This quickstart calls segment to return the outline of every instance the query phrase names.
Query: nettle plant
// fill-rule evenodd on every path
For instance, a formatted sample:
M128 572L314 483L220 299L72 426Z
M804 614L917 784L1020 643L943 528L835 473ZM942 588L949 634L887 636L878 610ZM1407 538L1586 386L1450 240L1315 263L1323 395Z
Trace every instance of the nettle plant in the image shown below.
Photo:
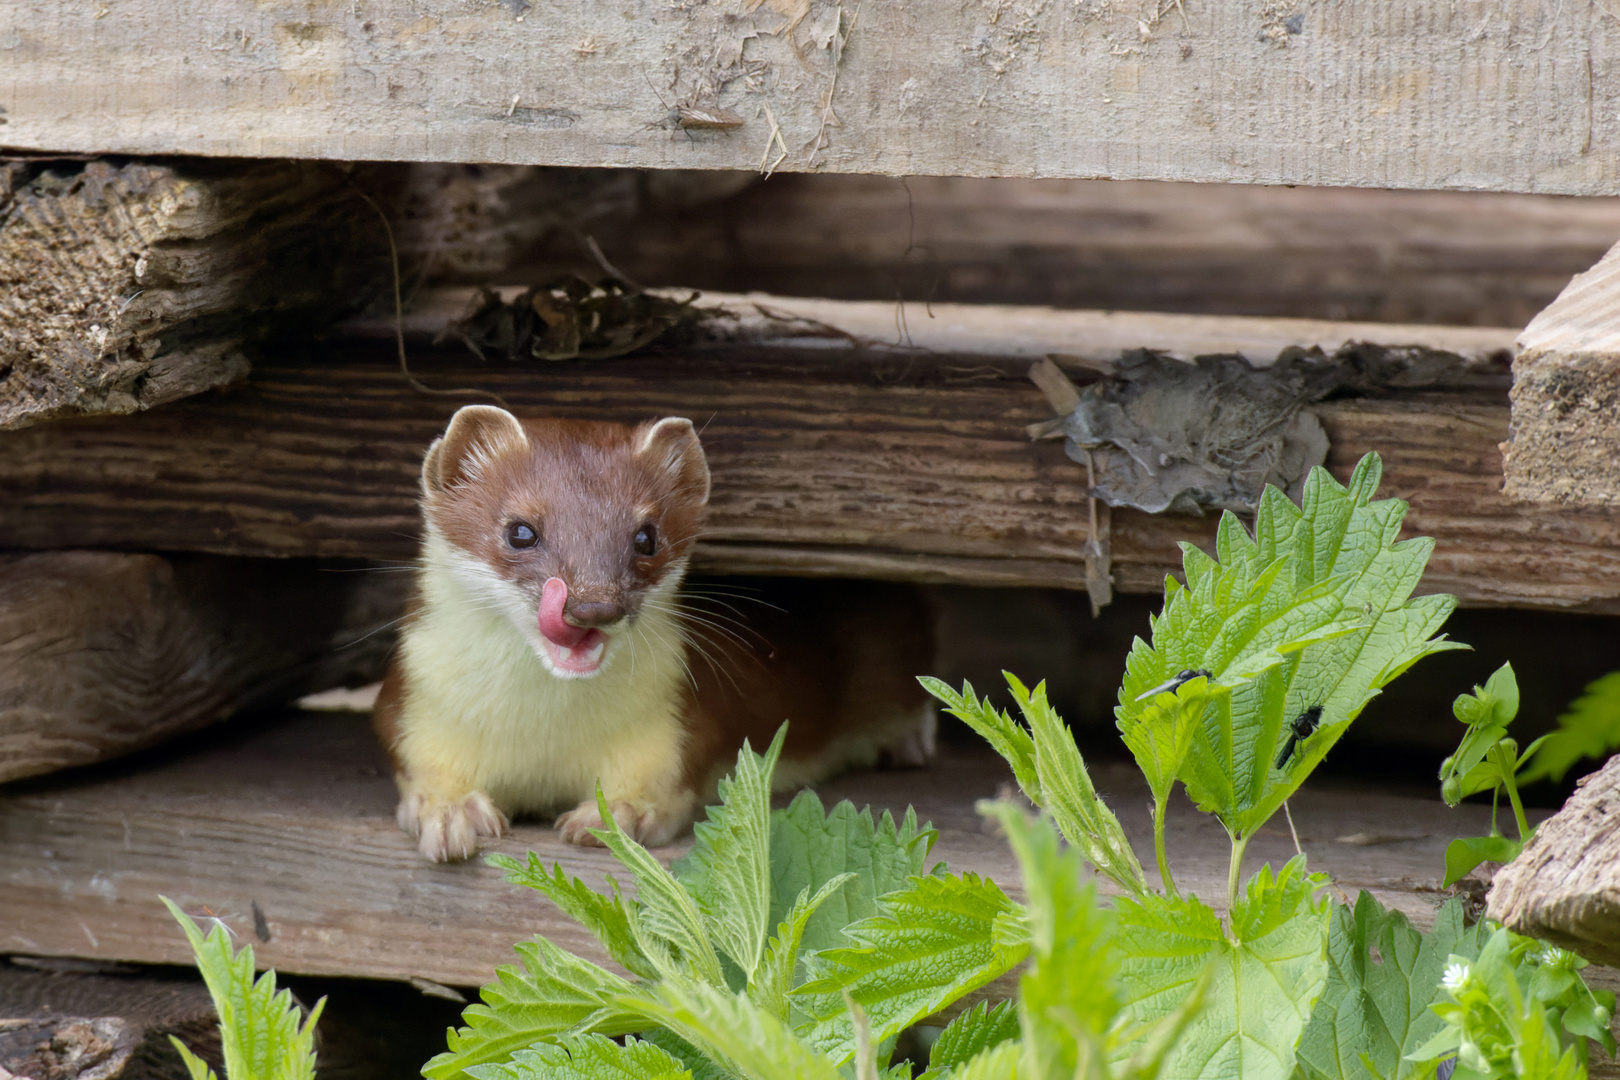
M1252 536L1229 514L1221 520L1214 559L1185 544L1185 586L1171 578L1149 642L1135 642L1117 707L1118 727L1153 792L1157 883L1151 882L1043 690L1007 680L1027 727L974 695L925 678L924 685L1004 756L1039 818L1006 801L979 804L1004 832L1022 868L1025 902L1015 902L992 880L925 865L936 834L908 811L902 821L804 795L773 812L769 790L783 735L760 757L745 746L686 856L668 869L611 823L597 834L634 881L635 895L598 893L556 865L491 856L512 882L536 889L594 934L628 978L537 939L516 946L522 964L502 969L423 1073L431 1080L836 1080L1291 1080L1584 1077L1588 1037L1614 1050L1607 1028L1615 1001L1582 982L1578 957L1482 923L1467 927L1456 900L1442 907L1427 935L1363 892L1353 906L1334 904L1302 856L1243 878L1243 851L1381 688L1426 654L1457 646L1435 635L1454 605L1451 597L1411 597L1433 546L1427 539L1396 542L1405 504L1373 500L1381 465L1369 454L1344 487L1319 468L1306 481L1302 508L1268 488ZM1165 808L1178 781L1200 809L1219 818L1231 842L1224 911L1177 887L1164 847ZM1524 756L1497 745L1508 718L1491 724L1506 688L1492 682L1458 715L1483 732L1452 766L1465 787L1491 778L1474 767L1488 758L1508 777ZM1016 1000L965 1010L937 1035L925 1064L893 1060L897 1037L1021 965ZM306 1037L283 1015L255 1040ZM1119 888L1112 900L1100 898L1085 864Z

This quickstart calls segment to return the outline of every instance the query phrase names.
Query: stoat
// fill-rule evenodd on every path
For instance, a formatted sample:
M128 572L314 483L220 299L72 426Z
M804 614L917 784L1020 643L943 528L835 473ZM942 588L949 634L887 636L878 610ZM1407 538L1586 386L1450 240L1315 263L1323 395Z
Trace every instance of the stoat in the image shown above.
M783 721L791 722L777 784L786 789L886 755L899 764L919 764L933 751L934 711L911 676L927 670L932 642L926 612L903 586L801 587L787 609L749 627L716 604L705 613L681 588L710 490L710 470L691 422L672 417L634 427L600 422L519 419L499 407L467 406L425 453L422 476L422 543L416 597L373 713L377 730L393 756L401 798L396 819L433 861L467 858L483 837L500 836L514 813L553 815L564 840L587 845L601 823L595 793L599 784L617 823L647 846L665 844L682 834L745 738L761 750Z

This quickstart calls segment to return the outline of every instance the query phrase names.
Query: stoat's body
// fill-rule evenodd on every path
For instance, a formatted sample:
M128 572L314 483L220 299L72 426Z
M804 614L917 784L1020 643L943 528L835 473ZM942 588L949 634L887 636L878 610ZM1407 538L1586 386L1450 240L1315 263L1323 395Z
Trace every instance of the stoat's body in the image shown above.
M791 722L779 786L808 782L846 765L872 762L883 748L913 764L931 752L933 713L909 677L928 663L926 616L882 588L843 605L808 602L803 617L777 618L782 649L747 630L694 635L712 620L688 613L679 591L710 488L706 461L690 422L673 418L638 427L569 421L519 421L501 409L477 406L462 409L425 457L423 479L424 537L415 606L376 707L376 725L395 758L401 795L398 819L431 860L467 857L480 836L497 836L516 813L558 814L557 827L570 842L591 843L590 828L601 826L595 796L598 783L618 823L647 845L666 843L681 833L744 738L761 747L784 719ZM818 617L831 637L818 648Z

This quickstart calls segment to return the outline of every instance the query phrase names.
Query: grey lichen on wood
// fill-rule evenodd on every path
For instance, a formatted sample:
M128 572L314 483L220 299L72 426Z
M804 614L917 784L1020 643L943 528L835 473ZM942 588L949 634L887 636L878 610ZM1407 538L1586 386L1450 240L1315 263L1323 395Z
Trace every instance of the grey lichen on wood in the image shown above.
M13 162L0 177L0 429L19 428L44 419L70 415L131 413L239 380L249 369L244 347L265 328L262 318L272 312L298 319L323 306L337 313L352 305L333 275L347 271L324 256L345 234L343 219L329 220L334 200L351 197L340 173L331 166L291 163L116 163L97 161L26 166Z
M58 551L24 556L0 556L0 782L109 759L224 718L240 708L279 702L306 691L378 677L391 640L375 632L390 628L403 607L403 579L398 575L332 574L310 563L85 551Z
M85 5L25 0L0 7L7 77L0 95L6 145L67 151L857 172L920 175L1096 177L1613 194L1620 115L1608 107L1620 28L1597 8L1548 0L1519 2L1391 0L1378 4L1067 2L995 0L890 3L835 0L671 4L664 0L554 4L462 0L425 7L406 0L311 5L301 0L133 0ZM685 119L696 110L730 112L742 123L706 130Z
M1562 809L1539 826L1520 856L1495 875L1488 898L1488 915L1520 933L1548 940L1601 964L1620 965L1620 758L1613 758L1598 772L1586 777Z
M1506 477L1505 492L1512 498L1593 506L1620 506L1620 245L1615 245L1595 267L1575 277L1557 299L1524 329L1514 365L1511 438L1502 444Z

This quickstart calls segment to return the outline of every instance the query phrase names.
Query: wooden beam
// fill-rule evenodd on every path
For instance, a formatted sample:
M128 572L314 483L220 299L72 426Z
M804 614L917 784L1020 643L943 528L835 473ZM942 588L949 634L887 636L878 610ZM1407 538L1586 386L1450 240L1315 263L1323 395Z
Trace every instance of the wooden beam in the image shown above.
M131 413L240 380L248 369L251 345L266 333L269 313L301 323L301 330L353 307L364 280L363 263L344 266L334 256L348 247L352 216L330 214L334 202L353 198L337 168L309 163L115 163L96 161L26 166L13 162L0 177L0 429L14 429L57 416Z
M1513 366L1511 438L1503 444L1507 494L1516 498L1582 506L1620 507L1620 245L1616 245L1593 268L1575 277L1554 302L1524 329Z
M379 677L391 640L376 633L389 628L403 609L403 584L396 576L331 572L307 560L242 560L196 555L170 557L103 551L57 551L0 557L0 778L1 782L106 760L223 719L241 709L276 704L305 692Z
M716 480L707 535L696 561L708 572L858 575L936 582L1083 587L1087 521L1083 475L1055 442L1029 443L1024 428L1051 415L1017 355L1042 349L1052 326L1012 344L994 341L990 319L980 340L965 328L945 339L980 352L949 354L772 342L659 351L597 364L476 365L459 352L412 347L414 370L437 387L476 386L498 393L519 412L635 421L657 414L686 414L702 425ZM310 359L257 368L238 393L194 399L120 421L67 421L0 436L0 545L26 549L78 545L259 555L409 559L414 555L419 454L463 399L422 396L400 378L388 343L352 339ZM1501 496L1499 443L1508 432L1504 374L1487 346L1504 332L1440 330L1435 338L1462 347L1471 334L1483 358L1461 376L1474 388L1336 401L1316 407L1333 444L1328 466L1343 477L1368 449L1386 456L1386 490L1412 502L1409 528L1439 541L1425 588L1453 592L1470 603L1620 613L1620 511L1526 506ZM1129 341L1194 352L1210 341L1263 355L1290 326L1262 319L1245 345L1239 320L1221 320L1221 333L1193 332L1176 317L1137 315L1090 339L1073 334L1075 377L1090 377ZM1119 512L1112 519L1114 574L1122 590L1156 592L1181 562L1176 540L1209 541L1215 521ZM1337 344L1331 324L1318 324L1316 340Z
M497 871L477 860L457 865L428 865L392 820L396 795L386 760L363 717L303 714L276 725L167 748L138 771L56 778L0 789L0 952L158 963L189 963L189 949L155 894L163 892L191 912L211 911L254 945L258 962L291 973L427 980L452 986L480 985L512 958L511 945L536 933L602 963L606 959L591 937L536 894L505 885ZM1446 808L1440 800L1312 784L1290 803L1312 870L1327 870L1349 893L1363 887L1425 926L1431 924L1448 838L1487 827L1489 807ZM1018 876L1006 842L985 830L973 806L1010 780L1002 761L977 748L950 752L928 770L855 774L820 788L827 805L844 798L900 812L909 804L941 831L934 855L956 870L987 874L1016 893ZM1170 808L1167 847L1180 885L1217 904L1225 896L1228 851L1210 840L1208 819L1180 800ZM517 854L532 849L599 888L615 864L603 850L566 847L544 824L521 823L492 849ZM1151 862L1152 832L1147 791L1133 765L1102 764L1093 771L1140 854ZM1259 832L1249 849L1248 866L1279 865L1295 853L1288 827L1282 823ZM658 851L665 860L679 855L686 842ZM265 934L256 935L254 910L262 911Z
M743 14L730 4L671 7L662 0L546 5L519 0L423 12L405 0L314 7L296 0L131 0L99 7L24 0L0 8L0 41L9 42L0 99L6 144L33 150L742 169L811 170L923 175L1056 176L1614 194L1620 118L1601 104L1613 99L1618 28L1597 9L1545 0L1507 5L1470 0L1437 11L1427 0L1393 0L1353 5L1179 5L1171 11L1090 5L843 4L822 0L795 6L792 21L768 3ZM722 106L740 121L723 131L681 126L680 106Z
M1488 914L1516 931L1551 941L1600 963L1620 964L1620 827L1614 810L1620 779L1620 758L1614 758L1599 771L1584 778L1563 808L1540 826L1519 857L1496 874L1488 898Z

